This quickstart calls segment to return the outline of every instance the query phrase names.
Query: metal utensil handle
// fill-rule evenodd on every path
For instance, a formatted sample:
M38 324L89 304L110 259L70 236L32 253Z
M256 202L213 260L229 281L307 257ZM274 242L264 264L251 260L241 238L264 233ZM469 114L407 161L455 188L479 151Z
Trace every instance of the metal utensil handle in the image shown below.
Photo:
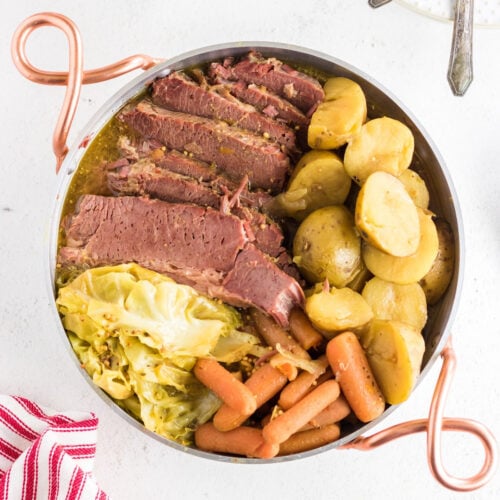
M75 24L67 17L59 13L43 12L31 16L24 20L16 30L13 36L11 46L11 53L14 63L23 76L34 82L47 85L67 85L63 103L53 135L53 150L56 157L56 173L58 172L68 151L67 138L77 107L82 84L94 83L111 79L137 69L149 69L163 60L140 54L130 56L113 64L92 70L83 71L83 52L80 34ZM69 67L67 72L44 71L33 66L29 61L26 54L26 43L32 31L45 26L56 27L64 32L68 40L69 48Z
M377 8L387 4L391 2L391 0L369 0L369 5L374 8Z
M454 25L452 45L447 78L454 95L463 96L472 82L473 78L473 56L472 52L473 40L473 20L474 0L456 0Z
M420 419L401 423L367 437L362 436L345 445L340 449L354 449L367 451L404 436L421 432L427 432L427 454L430 470L436 480L449 489L457 491L470 491L480 488L490 481L496 470L498 463L498 450L495 438L489 430L482 424L474 420L458 418L444 418L443 415L445 403L456 366L456 358L450 339L441 354L443 363L433 395L428 419ZM449 474L443 464L441 454L441 439L442 431L458 431L472 434L478 438L483 446L485 455L483 465L479 472L467 478L456 477Z

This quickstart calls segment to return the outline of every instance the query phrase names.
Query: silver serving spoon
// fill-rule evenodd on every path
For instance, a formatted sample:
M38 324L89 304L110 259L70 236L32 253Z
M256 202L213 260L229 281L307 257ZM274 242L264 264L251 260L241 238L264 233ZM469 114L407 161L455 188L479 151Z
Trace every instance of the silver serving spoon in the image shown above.
M473 79L473 65L472 50L473 28L473 20L474 0L456 0L452 46L448 70L448 81L454 94L458 96L463 96L471 83ZM368 0L369 5L374 8L378 8L390 2L392 0Z
M467 90L473 79L473 60L472 53L474 0L456 0L452 47L448 70L448 81L454 94L458 96L463 96Z

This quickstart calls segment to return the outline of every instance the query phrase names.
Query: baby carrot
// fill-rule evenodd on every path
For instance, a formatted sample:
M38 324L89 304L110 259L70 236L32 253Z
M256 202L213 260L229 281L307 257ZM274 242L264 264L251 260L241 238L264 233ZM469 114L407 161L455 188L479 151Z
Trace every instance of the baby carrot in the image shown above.
M290 313L289 326L291 334L306 351L314 347L318 347L323 342L324 338L314 327L307 316L304 311L298 308L294 308Z
M282 389L287 381L286 376L268 363L266 363L254 371L254 373L246 380L245 385L255 397L256 407L258 408L270 399ZM240 413L226 404L223 404L214 416L213 421L215 427L221 431L227 431L235 428L241 425L251 414Z
M316 372L312 373L304 371L285 387L281 393L278 403L281 408L285 410L290 408L309 392L313 389L318 377L323 374L329 365L326 356L321 356L318 360L318 369Z
M305 430L313 428L318 428L338 422L342 420L350 414L351 409L344 397L341 394L337 399L328 406L309 421L301 430Z
M305 424L337 398L340 393L339 384L334 380L328 380L317 387L289 409L269 422L262 430L264 438L267 442L280 444L287 440L290 436L301 429Z
M336 424L331 424L318 429L314 429L298 432L294 434L284 442L280 444L279 454L280 456L303 452L306 451L323 446L336 440L340 437L340 427Z
M246 456L247 457L255 457L259 449L265 443L261 431L256 428L243 426L227 432L222 432L216 429L212 423L205 423L197 428L194 435L196 445L198 449L211 452L223 453ZM263 453L261 449L261 454L271 452L265 448Z
M369 422L382 414L385 408L385 400L377 384L362 347L355 334L351 332L343 332L332 339L327 344L326 353L330 364L344 395L357 418L363 422Z
M254 451L253 457L257 458L268 459L275 457L279 453L280 445L276 444L269 443L265 442Z
M215 360L207 358L199 358L196 363L193 371L198 380L210 389L226 404L237 411L241 413L250 415L255 411L256 407L255 397L250 390L231 373L227 370Z
M303 349L296 340L291 337L286 330L285 330L279 325L273 319L257 309L252 309L250 313L259 333L268 345L275 348L278 343L283 348L288 350L296 355L306 359L310 359L310 357L306 350Z

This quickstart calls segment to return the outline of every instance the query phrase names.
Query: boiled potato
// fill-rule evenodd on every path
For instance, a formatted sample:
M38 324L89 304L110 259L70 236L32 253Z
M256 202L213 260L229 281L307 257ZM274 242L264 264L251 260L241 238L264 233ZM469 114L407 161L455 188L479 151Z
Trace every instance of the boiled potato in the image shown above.
M312 283L324 282L326 278L332 286L343 287L352 280L359 270L361 265L361 243L360 238L355 228L352 214L343 206L332 206L319 209L313 212L304 219L298 228L293 241L293 259L303 276Z
M385 320L394 320L408 324L412 326L418 331L422 330L427 320L427 305L425 293L420 285L416 283L402 285L389 282L375 277L367 282L362 292L362 296L370 306L374 314L374 318Z
M424 276L420 282L427 299L428 304L432 305L438 302L446 290L453 276L455 256L455 247L454 236L451 228L447 221L438 217L435 221L439 244L438 253L434 262L429 272Z
M358 293L348 288L323 287L320 283L320 287L317 286L312 294L307 294L305 306L305 311L313 325L324 333L327 338L342 331L351 330L358 330L368 324L373 316L372 310L363 297Z
M420 239L420 226L417 208L402 183L394 176L385 172L379 171L371 174L361 188L357 198L355 210L355 223L362 236L366 241L380 250L397 257L404 257L412 254L417 250Z
M344 163L347 173L361 186L371 174L377 171L385 171L397 177L411 164L414 148L414 139L411 130L401 122L387 117L372 119L362 126L361 131L349 143L344 154Z
M431 213L418 209L421 230L420 241L417 251L412 255L405 257L396 257L381 251L373 246L368 244L364 245L362 252L364 262L368 269L376 276L385 280L400 284L406 284L418 282L421 279L428 273L437 255L439 245L436 227L432 219Z
M352 80L342 77L329 78L324 86L325 99L317 108L313 114L308 129L308 145L314 149L335 149L347 143L354 135L358 133L366 119L367 111L366 98L360 86Z
M367 281L373 277L372 273L369 271L363 261L361 259L361 264L359 272L356 275L346 286L347 287L359 293L362 291Z
M361 335L361 342L376 380L388 404L398 404L404 402L409 396L419 375L426 343L419 331L407 324L396 321L379 320L375 319L371 323L369 329Z
M424 180L420 177L418 173L411 169L407 169L397 178L402 182L415 205L420 208L427 209L429 204L429 193Z
M334 152L312 150L303 155L294 169L287 190L275 197L273 204L282 214L302 221L307 215L315 210L326 206L343 204L346 199L351 187L351 179L345 171L342 160ZM275 212L277 210L270 208Z

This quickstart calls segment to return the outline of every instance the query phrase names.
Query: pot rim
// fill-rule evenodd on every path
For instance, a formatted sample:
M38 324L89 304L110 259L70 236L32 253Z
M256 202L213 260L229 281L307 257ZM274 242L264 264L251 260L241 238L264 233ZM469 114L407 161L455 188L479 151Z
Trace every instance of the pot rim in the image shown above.
M120 407L102 390L93 383L89 375L81 366L77 357L71 347L59 316L55 302L55 268L60 221L66 195L75 171L86 150L87 145L91 143L93 138L122 107L144 89L154 78L165 75L173 69L189 66L194 61L207 61L233 55L239 55L255 49L274 56L292 60L296 58L309 58L351 75L368 83L390 100L411 122L420 133L434 156L450 195L449 203L454 225L456 253L454 276L446 292L450 306L449 310L442 321L442 331L418 378L413 391L431 369L446 344L456 314L463 281L463 264L464 250L463 223L456 192L449 172L442 157L435 144L421 124L399 99L375 79L352 65L325 53L291 44L257 41L241 41L207 46L189 51L169 59L137 76L111 96L98 110L79 133L70 148L61 168L50 224L49 245L45 246L45 260L48 291L59 332L73 361L86 380L110 408L141 431L172 448L200 457L230 463L280 463L308 457L345 445L378 425L400 405L389 406L381 416L332 443L309 451L267 459L258 459L239 457L233 457L207 452L181 445L149 430Z

